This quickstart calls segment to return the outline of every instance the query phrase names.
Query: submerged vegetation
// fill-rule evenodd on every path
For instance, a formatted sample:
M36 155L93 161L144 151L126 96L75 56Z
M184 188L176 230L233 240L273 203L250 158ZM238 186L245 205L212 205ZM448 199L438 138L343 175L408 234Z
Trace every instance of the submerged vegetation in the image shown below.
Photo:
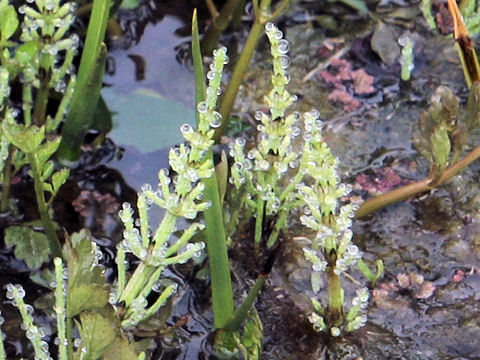
M478 15L471 1L462 1L460 8L468 20L465 26L453 0L448 1L454 24L454 33L470 94L465 105L447 86L438 87L415 129L413 142L419 153L431 163L427 178L389 191L365 202L353 193L353 186L342 180L341 165L325 140L325 120L316 108L302 112L293 110L298 97L289 91L290 43L274 23L288 8L290 0L283 0L273 6L269 0L252 1L253 23L242 51L238 56L223 94L222 76L229 60L225 46L215 50L206 75L202 58L215 46L228 25L237 26L246 1L228 1L220 12L208 1L213 20L201 43L194 11L191 46L196 86L196 127L184 123L179 129L185 141L169 150L168 168L158 170L158 186L143 185L134 202L124 202L117 216L124 230L109 263L87 229L59 236L54 203L74 170L67 168L79 159L87 131L98 126L92 120L102 102L100 95L107 54L105 35L108 21L116 6L107 1L95 0L77 73L74 66L81 38L71 30L77 8L75 3L56 0L32 0L16 9L8 0L0 0L0 167L2 171L1 211L7 214L19 214L10 192L13 177L23 174L31 179L39 221L22 222L19 217L4 229L4 244L15 249L15 257L37 273L33 277L45 287L56 323L52 329L39 325L23 284L6 284L6 299L18 309L34 359L149 359L155 348L154 338L163 336L180 286L173 269L188 263L203 269L208 261L208 278L215 334L211 352L215 357L257 359L262 357L263 325L257 306L284 253L296 251L288 237L293 226L302 233L301 257L308 275L308 300L301 310L316 341L330 346L368 325L368 309L372 301L389 305L388 298L410 292L416 300L430 298L436 286L412 272L397 275L398 284L377 284L384 274L384 259L367 256L353 234L353 221L395 202L437 188L480 157L478 146L462 159L470 137L479 123L479 67L469 30L476 32ZM263 34L269 39L272 66L270 84L262 107L253 113L254 130L226 139L230 151L221 151L220 161L214 161L214 155L231 118L232 108L256 48ZM337 75L322 73L340 93L348 94L341 80L353 81L357 94L368 95L374 91L369 75L362 69L353 77L349 62L339 60L340 50L327 61L341 63ZM402 46L398 78L408 85L416 62L414 38L408 31L394 44ZM240 248L250 259L245 279L239 280L231 254ZM422 1L421 10L430 29L436 29L430 1ZM371 15L362 1L342 0L344 4ZM6 340L0 342L0 360L10 356L5 347L11 336L7 331ZM176 324L169 329L175 338ZM239 295L239 282L246 293ZM204 270L188 270L196 275ZM464 270L455 279L466 276Z

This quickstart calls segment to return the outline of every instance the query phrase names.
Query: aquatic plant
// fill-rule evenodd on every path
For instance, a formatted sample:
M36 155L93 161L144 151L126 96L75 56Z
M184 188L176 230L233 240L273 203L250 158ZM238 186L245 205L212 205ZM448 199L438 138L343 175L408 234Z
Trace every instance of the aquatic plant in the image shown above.
M329 303L326 311L321 308L319 300L312 300L316 311L310 318L317 330L331 329L332 335L337 335L343 324L348 332L354 330L366 323L365 316L358 311L368 305L368 290L359 291L348 314L343 316L344 298L340 276L363 255L356 246L352 244L351 220L358 205L352 204L339 205L340 199L347 196L352 188L340 182L337 172L337 161L324 141L321 132L323 124L318 111L313 110L302 115L295 112L287 115L287 110L296 98L285 90L289 80L286 70L289 64L288 52L289 46L282 33L274 24L268 23L264 29L270 41L273 60L272 89L265 99L270 113L258 112L254 116L260 123L257 127L259 138L258 144L246 152L246 139L238 138L232 146L230 154L234 159L230 181L236 189L231 207L237 209L244 209L246 218L253 216L255 223L254 241L256 249L271 248L276 244L281 233L287 227L287 219L293 215L294 210L301 209L305 213L299 218L303 225L316 231L316 236L305 249L305 255L313 265L313 270L327 275ZM296 149L297 138L301 135L300 120L304 120L303 145ZM234 211L231 220L235 223L239 215ZM377 276L369 273L372 281L381 276L381 270Z
M401 36L398 40L399 45L402 47L401 56L399 61L401 65L401 78L404 82L410 80L411 73L414 68L414 60L413 51L414 43L408 33Z
M252 1L255 19L241 53L238 59L222 98L218 111L222 116L222 123L216 131L215 140L218 141L225 130L239 89L254 53L259 40L263 33L266 23L274 21L280 16L289 4L291 0L282 0L272 9L271 0Z
M37 203L51 253L56 256L61 256L60 244L49 212L58 190L68 177L68 170L55 171L55 166L51 159L58 147L60 139L53 136L64 117L70 103L75 82L72 61L79 41L77 35L65 36L73 20L74 4L68 3L61 5L59 1L36 1L34 5L26 4L17 9L23 16L22 30L19 44L12 38L19 25L18 15L14 7L6 0L1 0L0 5L0 35L1 43L0 68L2 93L0 99L0 106L2 118L1 138L3 178L1 211L8 210L10 182L13 175L23 166L28 164L31 169L30 174L34 180L34 185ZM23 124L19 124L15 118L19 111L13 108L9 100L11 82L18 77L22 80L22 106ZM55 117L47 116L46 111L50 91L56 91L62 95ZM33 100L34 88L37 94ZM19 242L29 240L20 238ZM29 257L25 253L22 258Z
M431 4L431 0L422 0L420 4L420 9L427 23L431 30L436 30L437 26L436 25L435 20L432 14Z

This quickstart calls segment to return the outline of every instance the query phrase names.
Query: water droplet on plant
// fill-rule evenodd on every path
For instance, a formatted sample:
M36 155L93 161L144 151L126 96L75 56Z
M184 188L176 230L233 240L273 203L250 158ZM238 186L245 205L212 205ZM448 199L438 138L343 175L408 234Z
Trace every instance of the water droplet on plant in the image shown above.
M199 102L197 106L197 111L200 113L206 113L208 109L207 103L205 102Z
M184 124L180 127L180 131L182 134L186 134L193 133L194 131L192 126L188 124Z
M278 48L279 53L283 55L288 53L290 46L288 41L284 39L283 39L279 41Z
M279 57L282 68L284 69L288 68L290 64L290 59L287 55L283 55ZM292 97L295 96L294 94ZM295 98L294 101L296 100Z
M313 137L311 133L309 132L308 132L304 134L303 137L304 141L307 142L311 141Z
M150 184L146 183L141 186L141 191L144 192L150 191L152 190L152 186Z
M265 29L268 33L269 32L276 29L276 26L273 24L275 23L269 22L265 25Z
M246 141L245 138L239 137L241 138L237 138L236 141L236 145L241 146L239 147L244 147L246 145Z
M215 128L213 129L218 128L221 126L222 122L222 117L220 113L214 111L213 118L210 123L210 127Z

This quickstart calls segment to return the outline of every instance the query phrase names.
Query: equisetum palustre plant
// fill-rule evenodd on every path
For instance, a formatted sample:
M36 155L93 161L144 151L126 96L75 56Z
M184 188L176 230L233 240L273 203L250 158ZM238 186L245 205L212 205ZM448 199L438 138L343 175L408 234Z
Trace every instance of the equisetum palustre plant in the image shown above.
M213 62L207 75L209 82L205 100L197 105L199 118L196 130L186 123L180 130L187 142L169 151L169 162L172 172L163 169L158 172L159 184L155 189L148 185L143 186L137 201L138 219L134 219L134 212L130 204L124 203L119 215L125 226L123 239L117 248L116 258L118 277L112 286L99 276L101 267L98 263L96 247L85 234L75 234L65 247L67 268L63 268L62 260L58 257L54 260L56 273L56 315L59 359L109 359L119 344L132 353L132 345L125 335L142 321L154 315L176 291L177 285L162 276L166 267L187 261L200 254L205 244L191 240L206 225L199 214L212 205L204 193L205 187L204 180L215 175L213 160L208 155L212 148L214 131L221 123L221 117L216 111L223 67L228 61L225 47L214 51ZM315 329L336 336L343 330L351 331L365 325L366 317L362 310L367 307L369 296L366 288L359 289L348 312L344 315L345 300L340 276L361 259L361 252L352 242L351 223L356 205L343 200L350 191L350 187L341 183L337 173L337 161L322 138L321 132L323 124L316 109L301 115L295 112L287 115L288 107L297 99L285 90L289 80L287 73L289 44L272 22L264 26L270 42L273 59L272 91L265 97L271 113L258 112L255 117L258 121L259 142L253 149L245 153L246 140L236 139L230 151L234 160L230 181L235 189L233 197L246 212L246 216L253 216L255 220L254 241L257 249L273 247L278 241L290 218L300 209L304 214L299 218L302 224L315 231L316 235L304 249L305 256L311 262L314 273L327 274L328 305L322 306L319 299L312 299L314 311L309 317ZM24 292L20 285L9 285L7 296L20 311L27 337L32 341L36 359L49 359L48 345L42 338L42 330L33 323L32 315L33 308L23 302ZM88 324L101 321L118 323L105 344L92 343ZM154 232L150 227L149 208L154 205L164 210L162 220ZM80 296L86 296L86 292L99 298L101 312L91 304L79 303ZM126 253L131 253L138 259L134 271L130 274L127 269ZM268 217L277 219L271 233L263 234L263 225ZM73 324L74 317L79 339L74 339ZM153 303L146 301L154 292L158 292ZM5 358L3 345L0 349L0 359ZM189 219L191 223L179 222L180 218ZM146 355L141 352L137 358L142 359ZM295 142L302 133L303 141ZM370 274L369 279L373 281L377 277Z

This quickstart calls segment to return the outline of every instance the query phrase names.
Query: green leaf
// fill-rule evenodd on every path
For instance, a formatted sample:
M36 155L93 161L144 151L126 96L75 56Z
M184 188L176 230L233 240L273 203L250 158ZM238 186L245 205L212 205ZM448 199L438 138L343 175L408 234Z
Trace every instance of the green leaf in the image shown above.
M43 166L43 167L41 175L41 179L42 181L46 181L52 174L54 170L54 165L53 161L47 161Z
M228 164L226 154L223 150L221 156L221 160L215 167L215 172L218 186L219 196L220 202L223 203L228 183Z
M104 286L96 284L86 284L75 286L69 290L68 296L70 301L69 302L69 307L68 311L70 318L79 314L83 311L90 310L98 310L103 308L108 303L109 293L108 289Z
M323 286L323 281L319 272L314 271L314 272L311 273L311 282L312 290L314 293L318 293L320 291L322 284Z
M81 232L73 234L71 238L67 239L65 247L69 275L68 284L69 289L67 302L68 316L72 317L85 310L102 308L108 303L109 291L100 266L96 265L92 244L92 240L84 229Z
M30 268L37 269L46 261L47 261L50 253L49 248L49 243L44 233L37 232L28 227L20 226L13 226L5 229L5 242L7 246L15 246L15 256L20 259L23 259Z
M376 263L377 270L375 274L369 267L362 259L358 259L356 264L358 269L359 269L368 281L373 285L383 276L384 270L384 266L382 260L377 260Z
M53 193L53 190L52 185L46 182L42 182L42 185L43 191L51 193ZM29 174L29 175L33 177L30 171Z
M118 336L103 355L103 360L132 360L137 359L137 354L135 350L135 344L130 343L125 337Z
M39 149L36 150L35 155L39 163L39 166L43 167L44 164L50 159L57 149L60 143L61 138L59 137L53 140L50 140L40 145Z
M80 321L76 323L82 342L82 346L87 348L87 352L85 359L97 359L101 357L108 347L112 344L116 337L118 330L115 325L109 317L106 317L97 312L83 312L80 316Z
M45 138L45 129L43 126L39 128L33 125L31 126L26 126L22 124L10 123L3 122L4 134L8 141L25 153L32 153L36 151L42 142Z
M17 60L21 65L25 65L32 62L35 57L36 57L37 51L37 42L32 41L23 44L18 47L15 52L15 57Z
M65 183L69 176L70 172L70 170L66 168L63 169L54 173L52 177L53 193L56 194L62 185Z
M444 123L436 127L430 137L433 160L435 164L439 166L440 169L444 169L448 162L451 150L451 146L448 134L447 126Z
M263 327L261 321L257 312L254 308L249 312L249 317L246 323L244 328L244 332L242 336L235 334L234 336L237 346L241 351L244 359L249 360L255 360L260 359L262 351L263 331Z
M65 121L62 140L58 153L59 158L68 161L76 161L80 156L80 147L84 139L86 132L90 129L93 117L98 104L105 66L107 51L104 39L111 6L111 0L94 0L83 51L78 72L77 83L70 108Z
M1 12L0 17L0 40L4 41L8 40L15 32L17 28L19 23L16 11L14 7L11 5Z
M203 63L200 44L200 40L198 26L197 13L196 8L193 13L192 20L192 54L194 70L195 82L195 90L196 94L195 99L196 104L197 104L205 100L205 93L206 89L205 80L205 76L203 67Z

